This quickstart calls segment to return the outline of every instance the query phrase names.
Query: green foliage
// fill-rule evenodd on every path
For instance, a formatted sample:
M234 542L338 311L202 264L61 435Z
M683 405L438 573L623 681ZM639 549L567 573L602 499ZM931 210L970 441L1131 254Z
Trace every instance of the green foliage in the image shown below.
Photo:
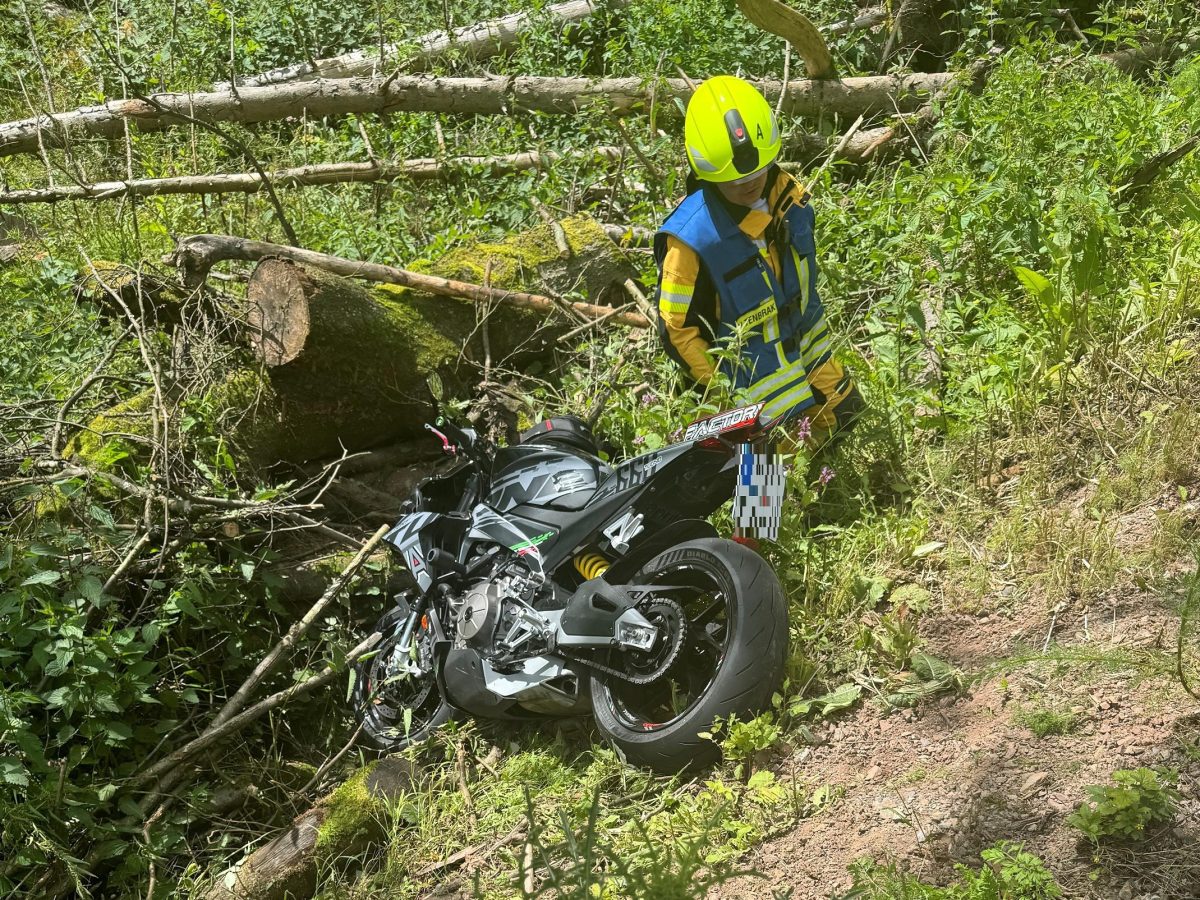
M985 865L977 871L960 864L955 866L959 876L958 882L944 888L927 885L902 871L892 862L880 864L868 859L859 860L850 868L854 878L854 888L837 900L959 900L1052 900L1063 896L1062 889L1038 857L1024 850L1021 844L1004 841L980 852Z
M1090 59L1063 59L1077 47L1048 1L968 0L946 24L962 31L961 62L1004 48L983 92L944 99L927 165L915 154L895 167L830 168L813 184L825 303L871 408L853 436L821 459L794 458L782 538L764 549L791 597L791 691L777 706L798 719L842 711L865 696L895 707L962 686L962 674L920 650L919 614L928 606L994 599L1086 599L1107 590L1136 561L1113 542L1112 517L1193 479L1199 459L1195 416L1178 397L1196 377L1195 313L1200 272L1200 155L1178 161L1131 206L1117 191L1149 157L1180 142L1200 116L1200 62L1134 80ZM215 787L201 780L144 839L137 804L120 787L135 769L195 731L296 614L281 604L272 551L241 541L188 534L170 572L141 568L107 593L102 588L142 525L98 485L65 480L43 498L22 487L3 498L5 514L31 501L37 512L0 525L0 611L8 638L0 653L0 894L18 893L54 864L80 874L79 847L98 847L107 893L143 893L149 862L158 862L160 882L239 852L244 835L231 831L198 851L189 817ZM416 36L524 8L540 26L485 66L490 73L656 76L780 75L783 41L748 26L731 0L637 1L564 30L550 27L543 0L349 4L134 0L53 20L25 1L0 23L0 72L0 110L8 120L151 90L191 91L238 74ZM662 103L616 128L604 111L495 117L407 113L228 127L269 168L369 156L400 158L636 144L650 165L630 155L618 168L565 157L547 170L437 182L281 190L285 210L305 247L358 258L412 263L540 221L530 202L653 228L683 189L679 119ZM787 722L764 716L714 729L743 778L682 785L630 770L583 735L517 733L493 777L473 783L478 823L466 811L451 761L435 761L433 788L411 798L420 809L379 874L381 893L421 890L411 878L414 851L427 863L518 826L527 785L562 839L540 832L539 844L567 890L654 890L686 898L689 878L722 870L780 822L822 808L835 789L806 796L750 763L779 740ZM180 234L218 231L277 240L282 229L262 194L21 207L33 235L0 276L0 438L36 433L121 333L72 297L71 282L88 258L157 259ZM565 371L538 371L514 381L526 414L600 409L599 430L620 456L664 446L685 423L728 402L727 384L692 393L650 335L596 329ZM261 774L261 758L291 755L320 762L343 745L341 698L317 698L245 737L214 765ZM189 130L131 133L130 156L143 175L246 170L247 160L220 138ZM909 885L907 896L1054 897L1053 882L1032 856L1004 846L946 890ZM1196 28L1189 0L1108 1L1087 31L1091 51ZM222 496L246 475L226 444L213 397L186 400L181 426L206 490ZM1008 512L963 499L1023 435L1052 448L1104 448L1024 474ZM121 142L77 137L68 157L50 147L56 181L127 177ZM100 411L141 393L150 380L131 341L76 411ZM1172 662L1149 651L1050 648L1039 664L1121 668L1162 675ZM842 74L876 70L887 28L833 42ZM338 657L350 624L341 609L317 625L303 649L310 670ZM1068 475L1085 480L1100 472L1096 497L1076 520L1044 507ZM7 158L4 181L17 188L45 183L42 159ZM1131 808L1166 810L1171 788L1140 781L1105 790L1136 792ZM856 14L854 0L794 0L820 24ZM968 553L939 529L969 508L982 543ZM149 477L126 446L102 447L135 480ZM479 63L460 53L437 64L438 73L479 74ZM490 896L511 896L511 868L484 873ZM1186 545L1191 532L1164 519L1162 554ZM831 134L848 124L829 115L784 127ZM1062 724L1035 709L1026 724L1036 733ZM940 354L943 379L924 379L928 350ZM593 848L590 869L569 858L571 844ZM1094 823L1108 795L1076 814ZM838 477L820 486L813 468L828 464ZM649 284L654 261L634 254ZM937 581L937 597L910 589ZM1124 404L1140 404L1130 427Z
M712 888L747 872L735 871L727 860L712 862L709 857L709 844L721 838L721 822L728 812L722 805L713 808L700 833L677 841L660 841L642 822L634 822L632 848L605 847L598 826L601 816L601 800L598 792L593 798L584 827L575 829L565 814L560 814L561 839L550 841L546 826L540 825L531 800L527 800L528 834L526 840L531 850L521 859L513 886L523 900L544 897L578 900L629 898L636 900L702 900ZM483 897L477 882L476 897Z
M790 707L790 712L793 716L802 717L815 713L822 716L826 716L849 708L859 699L862 693L862 688L859 684L847 683L819 696L794 700Z
M757 756L771 749L781 739L782 731L772 712L765 712L745 722L741 721L735 716L714 721L711 731L698 733L699 737L712 740L720 745L724 760L734 763L736 773L745 780L750 777Z
M1056 709L1046 705L1019 709L1014 712L1013 719L1017 724L1030 730L1036 737L1041 738L1053 735L1063 735L1073 732L1078 724L1078 719L1072 712Z
M1108 839L1138 841L1146 839L1148 828L1169 823L1174 817L1179 795L1174 786L1178 775L1173 771L1141 767L1133 770L1118 770L1112 773L1113 785L1094 785L1087 788L1089 799L1080 805L1066 821L1095 843Z

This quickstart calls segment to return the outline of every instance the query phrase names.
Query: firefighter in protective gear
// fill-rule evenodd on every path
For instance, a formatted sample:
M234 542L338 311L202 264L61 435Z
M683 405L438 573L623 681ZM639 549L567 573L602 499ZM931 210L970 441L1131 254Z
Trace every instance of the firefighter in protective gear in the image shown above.
M739 402L765 404L764 415L798 421L807 418L813 435L809 442L819 444L836 430L849 427L863 403L850 376L832 356L832 342L817 289L813 210L805 189L775 165L781 149L779 129L767 100L750 84L733 76L719 76L701 83L688 104L685 122L686 151L692 172L687 196L662 225L655 238L655 254L659 269L658 300L660 332L667 352L700 385L706 385L719 365L732 382ZM737 359L716 361L709 350L720 343L734 348Z

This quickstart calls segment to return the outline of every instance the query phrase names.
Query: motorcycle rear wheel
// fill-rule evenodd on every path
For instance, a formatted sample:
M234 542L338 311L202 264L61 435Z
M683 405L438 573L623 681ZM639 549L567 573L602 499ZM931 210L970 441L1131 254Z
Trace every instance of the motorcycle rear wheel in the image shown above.
M439 689L430 635L417 627L417 666L422 670L420 674L398 674L398 666L411 656L396 652L409 612L406 604L401 604L384 615L374 628L383 636L374 655L356 664L353 700L364 743L382 751L392 752L423 740L454 718L454 710L445 700Z
M628 762L666 773L703 768L719 760L720 750L711 740L698 736L712 727L715 718L736 715L744 719L765 707L782 681L788 646L787 601L778 578L761 556L745 547L725 539L707 538L676 545L649 562L633 580L638 585L661 585L662 595L684 608L683 643L679 653L660 677L648 685L635 685L610 676L593 676L591 685L596 725ZM629 654L613 654L609 657L613 665L636 668L638 661ZM659 640L673 640L676 636L661 635Z

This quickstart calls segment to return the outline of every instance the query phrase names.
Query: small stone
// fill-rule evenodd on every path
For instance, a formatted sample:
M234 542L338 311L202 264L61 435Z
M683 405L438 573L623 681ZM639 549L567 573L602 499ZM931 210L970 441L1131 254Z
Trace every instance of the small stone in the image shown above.
M866 780L873 781L879 778L882 773L881 767L877 765L873 765L866 773Z
M1035 792L1046 780L1049 776L1049 772L1042 771L1029 774L1025 779L1021 788L1022 795L1029 795Z

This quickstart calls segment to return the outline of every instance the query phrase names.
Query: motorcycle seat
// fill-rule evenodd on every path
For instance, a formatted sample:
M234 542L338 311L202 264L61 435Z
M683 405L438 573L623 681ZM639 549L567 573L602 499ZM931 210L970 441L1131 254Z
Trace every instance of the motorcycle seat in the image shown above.
M598 456L598 447L595 437L586 422L575 416L565 415L545 419L520 434L519 444L551 444L581 451L593 456Z

